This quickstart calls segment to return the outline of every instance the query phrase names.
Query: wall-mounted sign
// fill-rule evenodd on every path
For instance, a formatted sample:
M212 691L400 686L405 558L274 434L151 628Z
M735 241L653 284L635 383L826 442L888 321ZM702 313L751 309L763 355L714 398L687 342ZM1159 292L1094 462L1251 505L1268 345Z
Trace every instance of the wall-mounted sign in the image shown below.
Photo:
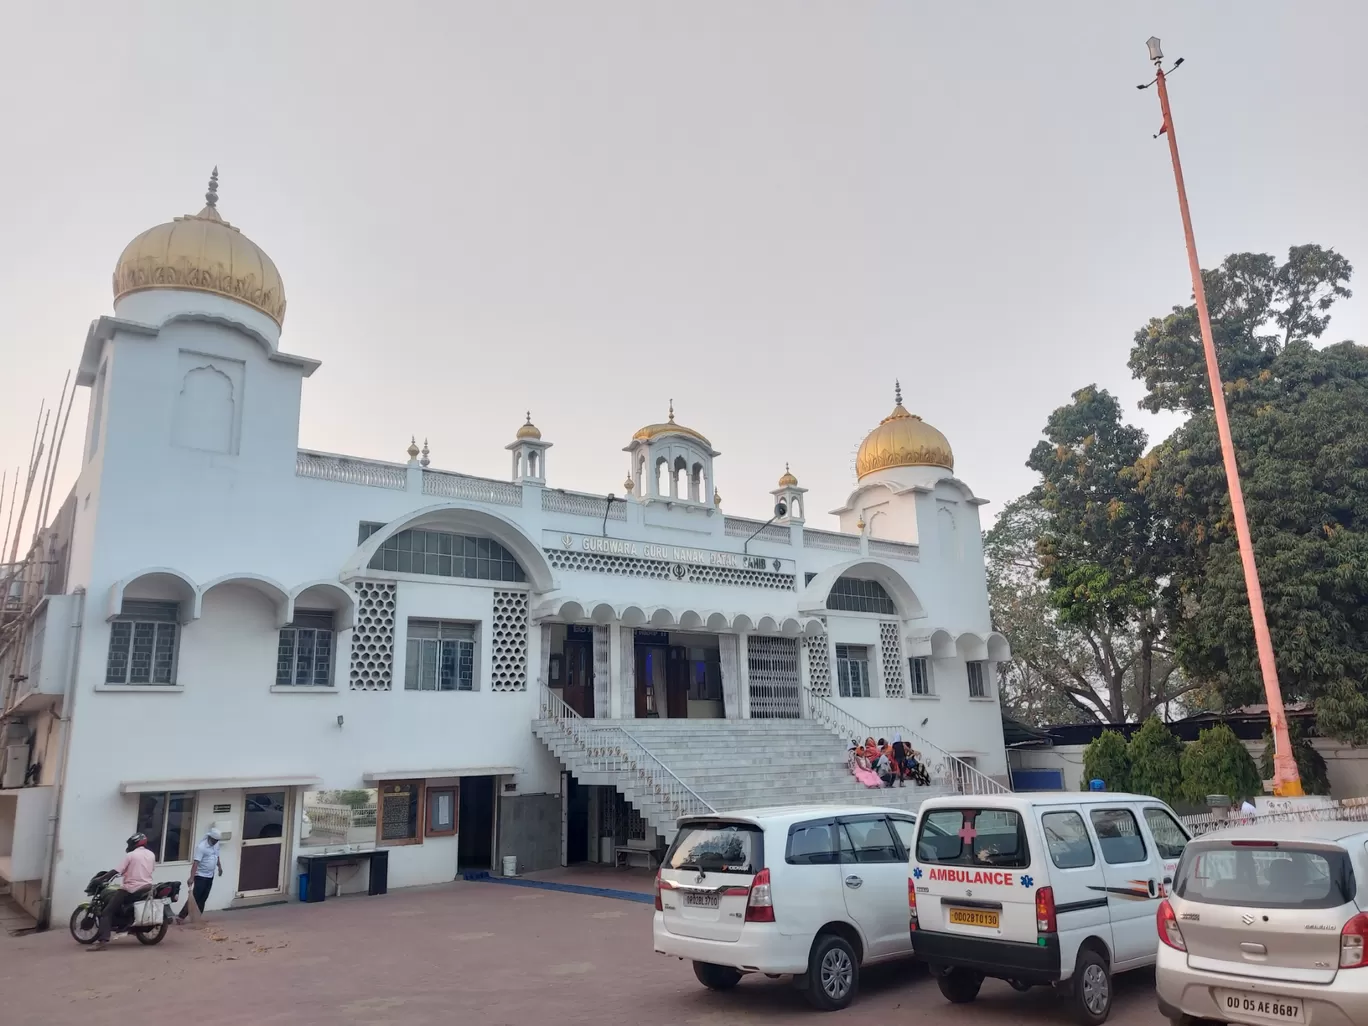
M671 563L745 569L775 573L797 573L794 560L660 543L546 531L543 541L545 547L602 555L659 560Z
M231 813L231 804L227 803L222 804L217 804L213 805L213 814L218 815L227 814Z

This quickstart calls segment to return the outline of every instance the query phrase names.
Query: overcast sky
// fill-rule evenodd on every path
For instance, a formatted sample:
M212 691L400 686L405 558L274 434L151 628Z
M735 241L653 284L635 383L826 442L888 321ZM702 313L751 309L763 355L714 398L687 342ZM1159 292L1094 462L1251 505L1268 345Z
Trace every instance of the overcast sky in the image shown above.
M435 467L504 478L508 443L528 408L550 442L549 482L572 489L621 492L629 436L675 403L677 418L712 439L725 511L760 516L786 460L807 488L813 513L841 506L853 483L853 449L891 407L894 377L902 378L906 405L949 436L960 476L997 508L1034 483L1023 462L1049 412L1090 381L1116 391L1154 438L1175 423L1133 410L1141 391L1125 367L1134 330L1191 292L1156 94L1134 89L1148 75L1144 39L1159 34L1169 56L1187 58L1171 87L1203 265L1239 249L1278 253L1305 241L1337 247L1368 276L1364 178L1368 143L1368 3L945 3L784 0L375 3L9 4L0 41L0 346L0 468L26 462L40 397L54 401L93 318L111 311L110 274L123 245L144 228L200 208L210 167L221 168L220 211L275 258L290 302L281 348L324 362L304 387L301 446L400 461L411 435L430 439ZM1327 338L1365 340L1367 280L1335 314ZM88 394L81 389L66 444L58 501L74 477Z

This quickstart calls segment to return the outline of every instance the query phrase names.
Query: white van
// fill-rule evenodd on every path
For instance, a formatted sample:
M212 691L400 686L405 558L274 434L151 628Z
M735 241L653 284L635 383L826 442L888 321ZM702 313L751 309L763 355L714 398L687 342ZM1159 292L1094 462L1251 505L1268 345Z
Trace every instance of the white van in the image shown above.
M730 990L747 974L789 975L817 1009L831 1011L846 1007L856 995L862 966L913 955L903 911L916 816L903 810L865 806L788 806L685 817L657 875L653 929L655 952L691 961L698 981L712 990Z
M1006 980L1019 990L1048 983L1072 995L1079 1021L1089 1026L1105 1022L1111 1010L1112 973L1155 964L1157 952L1156 916L1189 836L1172 810L1158 799L1132 794L1089 792L928 798L920 810L916 843L909 864L909 915L914 952L932 968L944 996L954 1004L974 1001L985 976Z

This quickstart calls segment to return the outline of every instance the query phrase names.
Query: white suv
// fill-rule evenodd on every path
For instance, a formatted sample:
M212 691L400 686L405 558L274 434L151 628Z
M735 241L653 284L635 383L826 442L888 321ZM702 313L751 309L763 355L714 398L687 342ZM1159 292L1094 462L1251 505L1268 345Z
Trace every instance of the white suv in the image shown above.
M915 832L916 818L905 811L857 806L808 806L774 808L681 818L677 834L657 875L653 929L656 953L692 960L697 980L714 991L733 988L745 974L790 975L816 1008L833 1011L847 1006L856 995L862 965L912 955L907 918L907 860Z

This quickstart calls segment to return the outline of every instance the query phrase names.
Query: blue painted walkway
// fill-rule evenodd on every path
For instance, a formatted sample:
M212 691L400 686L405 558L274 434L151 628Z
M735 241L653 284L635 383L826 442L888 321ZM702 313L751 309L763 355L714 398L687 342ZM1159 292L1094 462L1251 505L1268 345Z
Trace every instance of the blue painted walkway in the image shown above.
M495 876L487 872L468 872L463 874L463 880L489 883L578 894L651 904L654 904L654 894L591 886Z

